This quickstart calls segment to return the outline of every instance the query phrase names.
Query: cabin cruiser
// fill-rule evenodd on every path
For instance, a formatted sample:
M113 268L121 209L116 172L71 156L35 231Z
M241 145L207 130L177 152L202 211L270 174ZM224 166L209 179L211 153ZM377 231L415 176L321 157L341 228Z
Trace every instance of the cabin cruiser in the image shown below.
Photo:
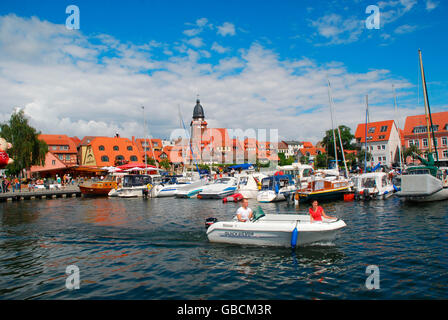
M329 179L316 175L311 182L308 183L307 187L297 190L296 199L301 202L304 202L316 200L321 201L342 200L345 194L351 190L351 184L348 180L344 179Z
M354 184L355 198L360 199L366 200L371 199L385 199L393 195L396 189L396 188L388 178L388 174L384 172L371 172L369 173L364 173L353 177L352 180L353 184Z
M209 182L207 178L203 178L199 180L189 184L178 190L176 194L175 193L176 198L193 198L197 196L203 189L203 187L209 184Z
M250 199L256 199L259 191L261 187L261 180L267 177L265 174L259 173L252 173L248 174L243 173L243 174L237 176L239 180L237 192L241 194L243 198Z
M408 201L419 202L423 202L444 200L448 200L448 177L443 175L441 170L434 165L434 160L432 154L428 152L428 160L425 159L415 154L423 164L422 166L411 167L406 169L406 173L401 176L401 190L396 194Z
M314 170L312 166L298 163L292 163L294 164L283 166L278 166L277 169L285 174L288 174L292 176L296 183L296 184L299 188L302 187L306 187L309 182L311 181L313 172Z
M123 182L121 187L115 188L111 190L108 194L111 197L119 197L126 198L137 197L141 197L149 194L149 193L152 188L153 184L157 179L149 175L131 174L123 176Z
M201 191L199 192L198 197L204 199L221 199L236 192L238 185L238 179L234 177L224 177L217 179L214 183L207 185L203 186Z
M266 214L255 214L254 220L248 222L241 222L234 218L233 220L220 222L215 218L210 218L206 220L207 236L210 242L224 243L246 245L293 247L318 243L325 243L332 242L336 237L339 231L346 226L345 221L338 219L325 219L321 222L311 222L309 215L282 214Z
M281 201L286 200L296 191L296 187L292 178L291 175L275 175L262 179L261 185L261 189L257 196L257 201L263 203Z

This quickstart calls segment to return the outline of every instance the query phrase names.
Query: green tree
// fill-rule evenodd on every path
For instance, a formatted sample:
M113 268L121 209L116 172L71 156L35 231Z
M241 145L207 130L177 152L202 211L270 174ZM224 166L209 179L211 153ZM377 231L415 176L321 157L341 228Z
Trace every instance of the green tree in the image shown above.
M8 152L15 161L7 167L10 173L17 174L24 169L28 169L33 165L45 165L45 157L48 150L48 146L45 142L38 139L40 133L34 128L29 125L28 120L25 116L23 110L21 110L12 114L9 121L0 125L0 136L4 137L7 141L12 143L13 147Z
M405 146L402 151L403 158L406 160L407 157L411 156L414 161L415 159L414 153L415 154L421 155L422 153L420 149L415 145L412 145L406 148Z
M344 150L355 150L354 146L352 142L355 137L351 132L350 128L344 125L340 125L339 128L341 135L341 139ZM328 155L334 157L335 154L334 147L333 131L331 129L326 131L326 133L322 141L322 143ZM335 133L338 155L338 159L342 159L342 154L339 141L338 130L335 128Z
M160 162L160 167L167 169L167 170L171 168L171 167L170 163L168 159L165 159Z
M327 154L323 153L316 155L315 160L315 168L327 168L328 166L328 159Z

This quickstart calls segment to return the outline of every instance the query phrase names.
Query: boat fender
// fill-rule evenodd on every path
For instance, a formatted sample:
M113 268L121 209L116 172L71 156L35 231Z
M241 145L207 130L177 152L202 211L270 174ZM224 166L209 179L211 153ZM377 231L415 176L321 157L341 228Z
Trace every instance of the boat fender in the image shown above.
M399 190L394 184L393 187L395 192L399 191Z
M295 227L292 233L291 238L291 247L294 249L296 246L297 245L298 233L297 227Z

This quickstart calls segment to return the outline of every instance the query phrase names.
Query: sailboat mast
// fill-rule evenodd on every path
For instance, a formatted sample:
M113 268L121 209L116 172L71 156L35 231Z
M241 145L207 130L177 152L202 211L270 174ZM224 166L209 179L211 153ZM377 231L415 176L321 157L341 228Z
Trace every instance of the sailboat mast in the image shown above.
M392 85L394 97L394 103L395 115L396 121L394 121L395 123L396 129L397 127L399 141L398 148L399 153L400 171L404 170L403 169L402 160L401 143L401 139L400 130L398 124L398 107L396 99L396 94L394 85Z
M143 122L144 128L143 126L144 132L144 140L145 144L144 148L145 160L145 169L147 169L147 155L146 151L147 141L146 128L145 111L145 107L143 106L140 107L143 109Z
M327 78L328 86L328 93L330 109L331 117L332 129L334 146L335 156L336 168L339 172L338 164L337 149L335 133L334 125L333 112L331 100L331 88L329 80Z
M421 50L419 48L418 52L419 54L420 68L422 80L423 92L425 107L425 111L427 126L428 138L429 150L430 154L432 152L431 139L431 131L432 133L433 139L437 162L438 162L437 141L435 137L434 128L431 115L428 96L426 83L423 65L422 58Z
M367 144L368 122L368 95L366 95L366 115L365 132L365 151L364 172L366 172L367 168Z

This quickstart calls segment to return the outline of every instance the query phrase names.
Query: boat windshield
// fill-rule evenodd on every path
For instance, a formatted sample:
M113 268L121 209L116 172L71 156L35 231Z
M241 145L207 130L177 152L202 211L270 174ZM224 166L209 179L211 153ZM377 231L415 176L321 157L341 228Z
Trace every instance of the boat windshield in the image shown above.
M129 176L124 176L123 187L143 186L144 185L151 184L152 182L152 180L150 176L144 175L127 175Z
M431 174L429 169L423 168L420 168L416 169L408 170L408 174L413 175L427 174Z
M363 178L362 181L362 187L367 188L375 188L376 186L375 178Z
M217 179L215 182L215 184L227 184L231 182L231 179L229 178L219 178L221 179Z

